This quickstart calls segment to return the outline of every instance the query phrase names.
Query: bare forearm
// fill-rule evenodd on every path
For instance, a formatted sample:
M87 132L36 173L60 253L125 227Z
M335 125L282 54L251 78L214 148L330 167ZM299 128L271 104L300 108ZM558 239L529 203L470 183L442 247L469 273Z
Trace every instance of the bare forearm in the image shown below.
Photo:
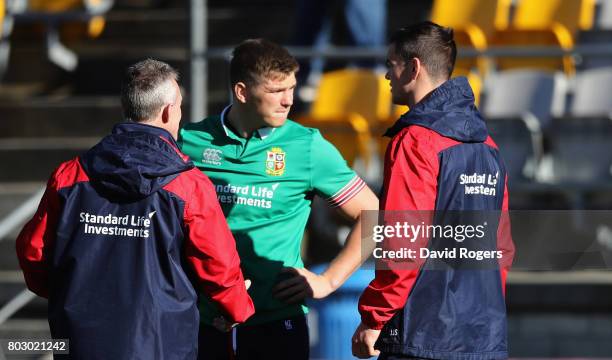
M345 206L339 210L349 217L355 219L353 226L346 240L343 248L331 263L329 267L322 275L329 281L332 288L334 290L341 286L354 271L359 268L372 252L374 248L374 242L369 239L364 239L362 235L362 227L364 210L378 210L378 199L369 188L366 187L358 194Z
M361 216L359 216L356 221L347 238L345 245L338 255L334 259L326 270L322 275L329 281L331 286L334 291L343 284L350 275L366 260L366 256L362 256L361 231ZM364 248L364 254L368 254L372 252L366 253Z

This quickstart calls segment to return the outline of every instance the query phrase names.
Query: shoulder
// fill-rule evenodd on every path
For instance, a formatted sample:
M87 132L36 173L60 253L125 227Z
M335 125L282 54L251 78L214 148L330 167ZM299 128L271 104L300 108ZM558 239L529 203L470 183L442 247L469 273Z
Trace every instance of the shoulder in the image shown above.
M209 139L213 137L220 127L220 117L217 115L213 116L210 116L199 122L186 124L180 131L180 138L181 142L185 142Z
M407 150L431 153L432 155L436 155L440 152L455 145L460 144L459 141L443 136L435 131L425 127L417 125L411 125L401 130L391 141L391 145L399 149L400 148Z
M180 198L185 201L191 198L196 198L204 193L206 195L210 195L214 190L214 186L208 177L200 170L195 167L182 173L172 181L165 186L164 189L175 194Z
M206 117L206 118L198 122L194 122L188 123L181 129L184 131L194 132L197 131L204 131L208 129L213 128L215 123L220 122L220 116L218 115L214 115L212 116Z
M497 150L498 150L498 147L494 140L493 140L491 136L488 136L485 142L485 144Z
M411 125L406 127L399 132L395 135L392 141L397 141L401 142L410 141L418 143L426 143L432 140L432 137L437 134L435 131L419 125Z
M305 137L312 138L317 137L321 137L319 130L314 128L306 127L292 120L288 119L282 127L283 133L287 136L297 138Z
M86 173L81 165L79 158L76 157L68 161L64 162L57 167L51 176L49 184L58 189L69 187L79 182L83 182L90 181Z
M422 126L415 125L411 125L404 128L395 135L391 140L389 146L396 151L400 149L422 150L429 148L433 140L433 136L435 136L435 132Z

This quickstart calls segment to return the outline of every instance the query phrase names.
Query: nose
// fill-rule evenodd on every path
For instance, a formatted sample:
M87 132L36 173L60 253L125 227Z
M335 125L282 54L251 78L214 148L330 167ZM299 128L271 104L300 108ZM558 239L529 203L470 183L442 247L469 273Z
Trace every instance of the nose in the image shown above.
M292 106L293 102L293 89L291 89L286 91L285 91L281 100L281 105L285 107L289 107Z

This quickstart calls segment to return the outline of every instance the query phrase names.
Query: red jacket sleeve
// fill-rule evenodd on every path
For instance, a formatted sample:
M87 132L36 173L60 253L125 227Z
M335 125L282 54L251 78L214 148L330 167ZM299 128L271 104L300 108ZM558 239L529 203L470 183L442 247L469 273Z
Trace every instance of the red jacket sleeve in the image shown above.
M430 135L429 130L415 126L411 126L396 136L389 144L385 157L385 172L381 205L381 210L434 210L437 187L438 163L436 151L429 144ZM405 305L409 294L417 278L419 269L394 268L388 265L384 270L376 270L375 278L364 291L359 302L359 310L363 324L374 329L381 329L392 316Z
M502 257L499 261L503 293L505 294L507 274L511 267L515 253L515 249L511 234L511 226L509 208L508 177L506 174L504 186L504 194L499 224L497 234L497 249L502 252ZM493 139L489 136L485 143L497 149L498 148Z
M59 197L57 191L57 174L62 170L61 166L51 177L48 182L46 190L33 217L24 227L18 236L16 242L16 250L20 266L24 274L25 281L28 288L39 296L47 298L49 289L48 270L46 252L55 240L59 211Z
M186 242L186 256L202 284L202 290L214 300L226 314L231 322L243 322L254 313L254 305L246 290L234 239L229 229L224 216L216 198L216 194L212 184L205 176L201 176L196 182L194 191L189 196L191 200L186 202L185 208Z
M512 264L514 256L515 250L511 234L511 227L508 200L508 194L507 175L504 191L504 196L501 215L497 235L497 249L502 251L502 257L500 260L500 266L502 282L502 288L505 296L507 274Z

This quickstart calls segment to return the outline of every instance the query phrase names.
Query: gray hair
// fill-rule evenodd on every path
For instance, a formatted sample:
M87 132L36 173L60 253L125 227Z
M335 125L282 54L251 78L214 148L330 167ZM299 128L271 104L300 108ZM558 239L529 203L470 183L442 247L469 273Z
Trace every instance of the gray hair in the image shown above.
M131 66L127 69L121 92L121 100L124 116L126 120L138 122L144 122L153 119L159 112L164 105L173 104L176 100L178 96L178 91L174 88L172 80L177 81L179 76L177 71L166 63L151 59L146 59Z

